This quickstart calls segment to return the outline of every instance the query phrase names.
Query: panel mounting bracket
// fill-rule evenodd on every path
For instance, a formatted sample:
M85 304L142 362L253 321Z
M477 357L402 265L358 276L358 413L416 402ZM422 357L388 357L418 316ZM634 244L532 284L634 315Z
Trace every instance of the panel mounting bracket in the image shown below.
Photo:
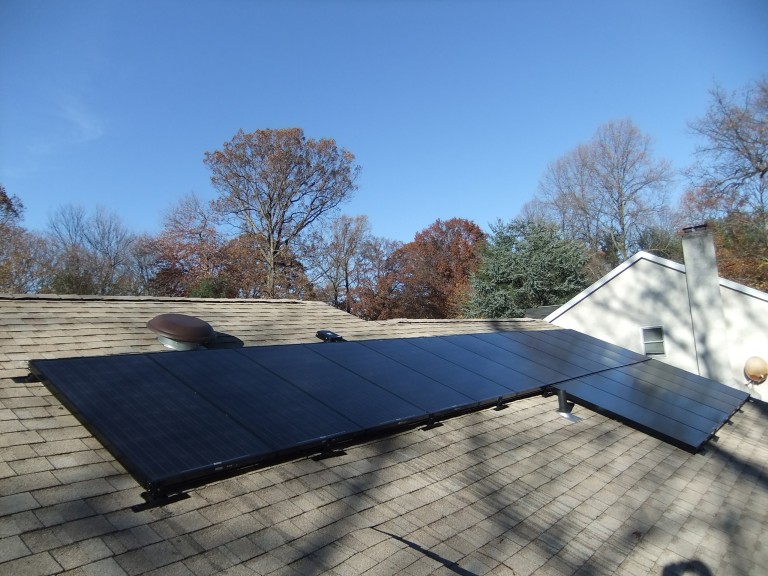
M346 455L347 454L344 450L340 448L336 448L327 441L323 443L321 451L310 458L315 461L319 461L327 459Z
M435 428L440 427L444 424L437 419L436 419L434 415L430 415L428 420L424 427L421 428L422 431L428 431Z
M563 390L557 390L558 404L558 414L564 418L572 422L578 422L582 420L581 418L571 413L575 404L567 399L567 393Z

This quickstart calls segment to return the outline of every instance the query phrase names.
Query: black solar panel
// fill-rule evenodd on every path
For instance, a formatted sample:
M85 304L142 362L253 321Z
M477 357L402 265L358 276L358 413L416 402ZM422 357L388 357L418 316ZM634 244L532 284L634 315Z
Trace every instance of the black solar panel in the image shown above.
M313 350L327 345L317 344L243 348L236 351L287 381L325 406L326 410L335 412L352 421L363 430L369 430L418 422L426 416L424 410L388 390L369 381ZM341 347L351 343L332 344ZM317 417L310 412L306 417Z
M541 354L533 355L523 346L514 347L502 334L470 335L444 337L439 339L452 344L453 348L447 352L447 359L462 357L462 364L468 366L482 365L483 369L489 367L494 370L497 365L503 367L503 373L502 378L508 378L511 371L528 377L532 381L538 382L541 386L568 379L568 372L574 370L572 366L561 363L555 358ZM458 353L457 348L472 354ZM484 338L488 336L493 338Z
M414 339L410 340L383 340L359 343L362 345L388 357L413 370L461 394L468 402L483 403L521 391L511 381L505 384L490 379L459 364L447 360L419 346L420 342L428 339ZM504 375L498 378L502 381L515 379L509 369L504 368ZM536 383L532 388L539 389L541 383Z
M52 390L143 486L157 488L213 473L221 468L242 464L244 459L268 456L274 450L266 442L201 396L191 392L186 384L160 367L149 355L126 355L115 357L95 357L35 362Z
M227 474L326 449L333 446L513 400L518 397L553 389L565 392L570 399L601 410L688 447L699 448L747 398L745 394L568 329L537 332L497 333L304 345L290 345L34 361L31 368L152 495L172 494Z
M569 398L600 410L660 435L680 445L698 450L733 414L748 398L748 394L650 359L641 364L634 364L560 383L554 388L566 392Z
M361 427L309 394L254 362L244 355L231 350L215 350L200 354L155 354L151 358L168 372L173 374L193 391L262 439L274 451L288 450L294 447L309 443L316 443L359 432ZM222 366L226 366L226 378L222 378Z

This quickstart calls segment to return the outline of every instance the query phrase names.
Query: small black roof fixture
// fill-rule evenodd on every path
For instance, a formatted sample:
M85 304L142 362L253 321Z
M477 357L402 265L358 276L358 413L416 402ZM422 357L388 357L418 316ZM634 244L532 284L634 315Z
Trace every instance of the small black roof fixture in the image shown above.
M343 337L329 330L318 330L315 336L325 342L340 342L344 341Z

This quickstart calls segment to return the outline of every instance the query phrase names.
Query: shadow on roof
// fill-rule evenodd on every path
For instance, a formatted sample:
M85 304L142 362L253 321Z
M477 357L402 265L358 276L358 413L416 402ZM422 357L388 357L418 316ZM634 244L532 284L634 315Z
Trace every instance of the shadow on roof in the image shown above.
M215 342L207 344L205 347L209 349L235 349L244 347L244 341L233 335L221 332L217 332Z

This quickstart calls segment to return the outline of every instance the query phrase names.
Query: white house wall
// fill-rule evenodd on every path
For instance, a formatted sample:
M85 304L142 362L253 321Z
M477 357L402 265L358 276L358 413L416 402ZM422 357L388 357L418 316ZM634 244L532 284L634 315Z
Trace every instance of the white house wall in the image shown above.
M644 352L642 344L642 327L663 326L665 335L665 356L658 359L692 372L698 373L695 355L685 276L683 272L644 259L640 259L552 321L556 325L588 334L640 353Z
M663 326L665 334L665 356L657 359L697 374L699 370L697 363L684 266L644 253L640 253L548 316L547 320L558 326L576 330L640 353L644 353L641 332L642 327ZM768 360L768 294L726 280L720 279L720 290L725 317L732 378L726 384L737 386L746 384L742 369L747 358L757 355ZM754 396L768 401L768 382L751 390Z
M733 289L723 282L720 289L724 308L727 326L731 365L735 382L744 383L745 379L743 373L744 363L749 357L758 356L768 360L768 295L757 291ZM768 384L763 384L757 388L762 391L764 397L768 392Z

